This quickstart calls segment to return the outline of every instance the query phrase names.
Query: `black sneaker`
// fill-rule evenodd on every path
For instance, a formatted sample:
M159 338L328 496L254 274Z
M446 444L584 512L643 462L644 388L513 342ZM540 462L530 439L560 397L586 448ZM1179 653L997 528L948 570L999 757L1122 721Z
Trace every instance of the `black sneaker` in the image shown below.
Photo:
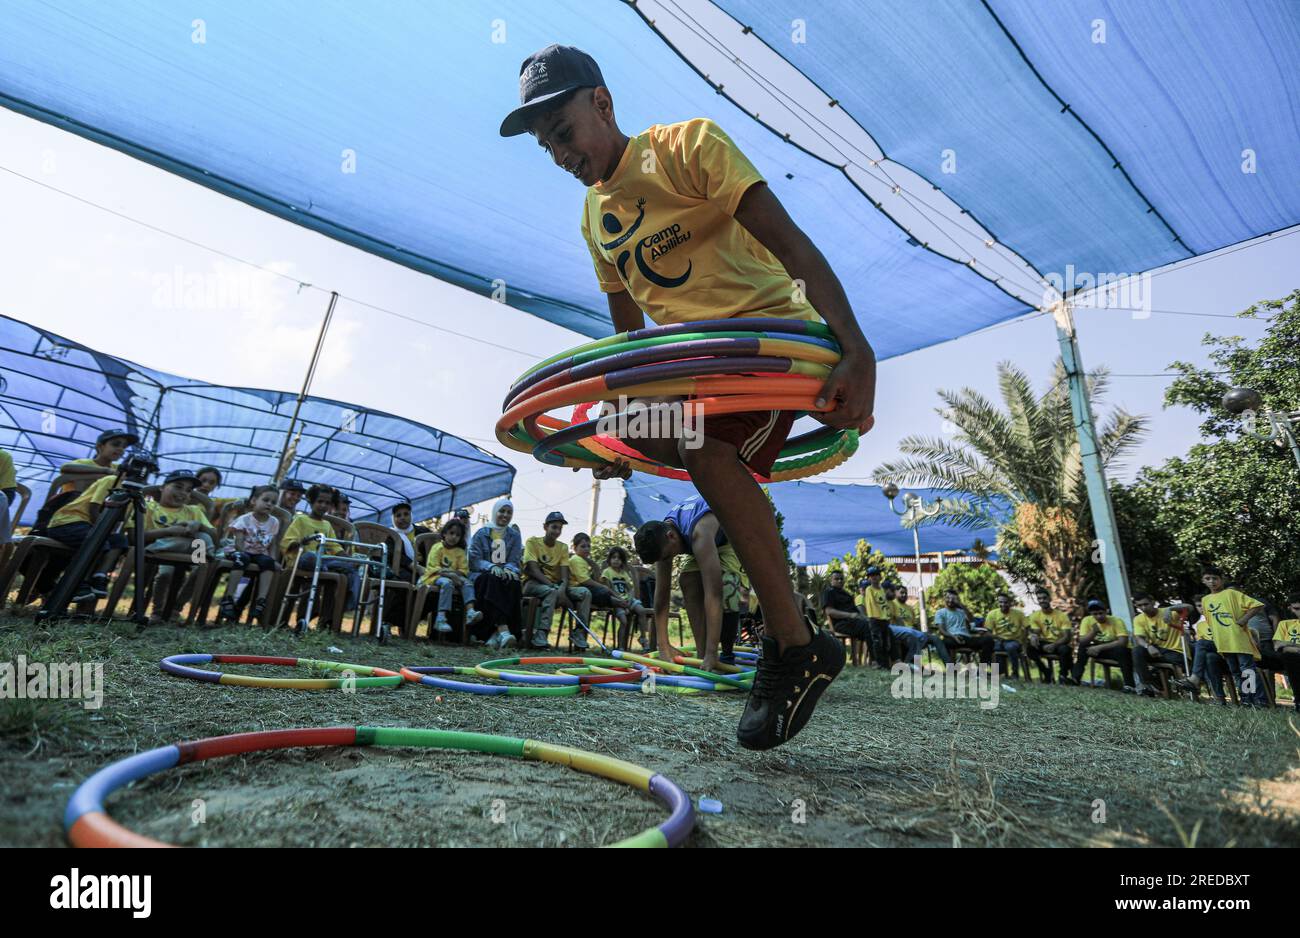
M231 597L227 596L222 599L219 604L219 621L237 622L239 616L234 601Z
M818 631L809 645L789 648L780 656L776 640L765 636L762 640L762 655L759 659L753 686L738 726L737 737L743 747L755 750L767 750L788 741L806 725L819 698L843 667L845 658L842 644L826 632Z
M106 598L109 594L109 579L107 574L99 573L91 576L89 580L89 585L95 596L99 598Z
M70 603L77 604L96 599L98 595L92 586L89 582L85 582L78 587L71 598Z

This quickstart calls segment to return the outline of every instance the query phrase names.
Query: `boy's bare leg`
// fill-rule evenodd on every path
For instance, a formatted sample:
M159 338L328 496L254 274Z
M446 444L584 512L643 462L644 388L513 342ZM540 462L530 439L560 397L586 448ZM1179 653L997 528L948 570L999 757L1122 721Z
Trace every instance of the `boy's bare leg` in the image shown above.
M690 449L679 447L679 453L697 488L717 516L749 576L764 611L767 634L777 641L779 651L807 644L812 638L795 604L787 566L770 504L732 444L704 436L702 446Z
M705 601L701 572L696 571L681 573L679 580L695 646L696 656L703 658L707 639Z

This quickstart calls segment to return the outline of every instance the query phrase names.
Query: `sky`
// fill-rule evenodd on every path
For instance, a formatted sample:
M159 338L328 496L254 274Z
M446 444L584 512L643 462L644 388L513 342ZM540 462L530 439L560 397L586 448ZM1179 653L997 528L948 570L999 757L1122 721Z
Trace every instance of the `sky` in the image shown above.
M492 435L503 391L532 362L585 341L573 332L349 247L43 123L0 109L0 312L142 365L218 383L295 391L300 387L331 289L341 294L311 393L398 414L471 440L518 466L515 488L516 519L526 531L537 528L548 511L559 508L577 525L587 526L591 475L548 467L498 445ZM1084 366L1112 370L1112 390L1097 417L1113 405L1151 417L1149 435L1115 477L1128 481L1140 467L1183 452L1197 440L1197 415L1160 406L1171 361L1205 362L1201 339L1207 331L1259 338L1264 324L1229 318L1252 303L1288 294L1300 269L1300 238L1290 231L1153 273L1149 318L1120 309L1076 311ZM823 480L869 481L876 466L897 457L903 436L952 433L936 413L936 389L970 387L996 399L996 364L1014 361L1043 389L1058 351L1050 316L1004 322L984 332L885 361L880 366L875 427L854 457ZM610 480L601 486L599 524L616 522L622 502L620 483ZM520 172L558 172L523 144ZM174 288L197 274L209 289L202 298ZM584 191L575 180L575 215ZM572 235L569 219L554 222Z

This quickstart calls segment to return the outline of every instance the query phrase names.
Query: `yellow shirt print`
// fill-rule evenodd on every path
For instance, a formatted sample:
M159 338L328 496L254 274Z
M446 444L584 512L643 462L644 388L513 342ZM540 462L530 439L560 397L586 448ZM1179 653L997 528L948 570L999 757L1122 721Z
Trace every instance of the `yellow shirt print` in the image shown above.
M703 117L673 124L654 125L631 139L611 178L588 188L580 226L590 251L601 291L609 293L626 290L650 319L659 325L736 316L762 316L819 321L820 317L793 284L782 264L733 217L744 192L763 178L718 125Z
M1251 654L1258 659L1259 652L1248 629L1237 624L1237 619L1248 609L1260 606L1260 602L1234 589L1229 588L1202 597L1202 606L1210 623L1211 636L1219 653Z

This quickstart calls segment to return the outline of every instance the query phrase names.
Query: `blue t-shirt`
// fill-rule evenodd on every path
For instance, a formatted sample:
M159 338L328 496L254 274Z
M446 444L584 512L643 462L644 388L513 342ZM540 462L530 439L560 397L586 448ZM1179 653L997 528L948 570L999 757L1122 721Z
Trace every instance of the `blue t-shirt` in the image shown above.
M935 612L934 619L936 626L949 635L966 637L970 636L966 613L960 609L951 609L944 607Z
M692 554L692 535L701 519L713 512L701 496L696 495L673 507L664 518L665 521L673 524L683 536L684 545L687 552ZM721 546L728 542L725 533L720 527L715 538L716 545Z

